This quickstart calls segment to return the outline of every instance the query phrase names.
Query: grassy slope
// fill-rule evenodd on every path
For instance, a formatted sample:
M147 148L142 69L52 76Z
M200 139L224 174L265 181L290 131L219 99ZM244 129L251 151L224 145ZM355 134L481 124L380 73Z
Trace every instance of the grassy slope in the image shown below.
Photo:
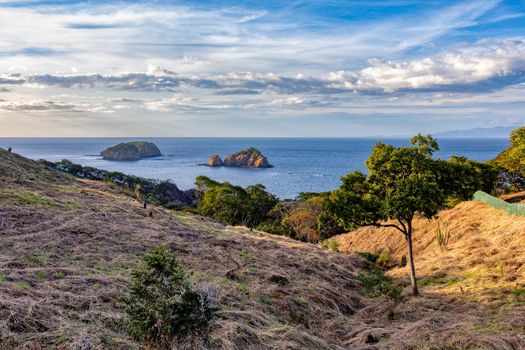
M49 171L37 163L0 150L0 349L11 349L19 346L68 349L82 343L89 343L101 349L137 349L139 345L127 337L123 325L123 316L118 307L118 295L125 291L131 268L141 253L160 244L168 245L179 253L181 262L191 270L195 280L217 284L220 295L220 312L212 334L213 348L247 349L283 348L298 349L337 349L344 345L354 312L366 304L355 277L359 267L367 263L361 258L327 251L314 246L262 233L227 227L196 216L153 208L153 217L137 202L102 183L78 181L64 174ZM233 278L226 277L230 270Z
M453 209L442 211L437 218L430 220L419 218L415 220L414 249L416 268L422 289L423 299L433 298L448 299L455 307L464 304L476 303L476 307L462 312L458 311L455 318L469 320L478 312L483 313L488 311L487 319L480 319L471 323L472 331L479 333L480 340L488 336L495 337L484 346L495 349L502 348L520 349L525 348L525 254L525 217L512 216L481 203L471 201L461 203ZM342 252L368 251L378 253L389 250L391 263L396 266L406 252L406 243L400 232L390 228L364 227L352 232L335 237ZM438 219L443 232L448 225L450 232L450 242L443 248L438 245L435 239ZM409 272L408 267L395 267L388 271L390 275L408 281Z
M425 290L422 298L408 298L402 303L364 298L355 276L367 264L363 258L322 250L315 246L259 232L224 226L196 216L154 208L152 217L137 202L102 183L78 181L64 174L49 171L36 163L0 150L0 349L24 348L35 349L46 348L68 349L92 343L91 349L138 349L139 345L127 337L123 327L123 316L118 307L117 296L125 291L130 271L140 253L163 243L179 252L180 260L192 271L195 280L215 283L220 289L220 312L212 334L212 348L239 349L436 349L516 349L525 347L523 309L508 301L506 309L454 298L449 295Z

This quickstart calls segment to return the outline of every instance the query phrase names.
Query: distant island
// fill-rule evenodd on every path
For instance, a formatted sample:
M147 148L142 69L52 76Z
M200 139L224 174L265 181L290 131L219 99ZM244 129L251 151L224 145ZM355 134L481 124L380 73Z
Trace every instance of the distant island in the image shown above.
M439 139L440 138L507 138L511 131L517 127L515 126L498 126L490 128L477 128L465 130L455 130L433 133L433 137L434 136Z
M159 148L153 143L149 142L130 142L126 143L121 143L115 146L110 147L100 153L104 160L126 161L137 160L144 158L156 157L162 155Z
M207 165L211 167L218 167L222 166L231 167L237 167L260 168L268 168L273 166L269 164L268 160L257 148L250 148L228 155L222 160L220 156L214 153L208 160Z

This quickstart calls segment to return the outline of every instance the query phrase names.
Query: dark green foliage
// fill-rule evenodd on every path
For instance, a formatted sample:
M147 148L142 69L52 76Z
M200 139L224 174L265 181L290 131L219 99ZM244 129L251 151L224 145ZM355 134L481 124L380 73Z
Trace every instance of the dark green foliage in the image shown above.
M215 315L214 299L216 294L212 288L194 286L182 266L178 264L175 255L164 247L159 247L145 255L141 265L132 271L132 282L128 295L122 298L125 311L128 316L130 333L135 339L160 349L171 349L174 344L190 344L195 345L198 340L205 339Z
M477 162L463 157L452 156L449 161L439 160L433 161L433 170L437 177L438 182L443 190L448 202L451 203L472 199L473 194L479 190L489 193L493 192L497 182L499 173L497 168L489 164Z
M378 268L372 267L369 271L365 272L360 272L357 277L359 281L362 285L365 290L366 295L369 297L378 297L383 295L392 300L398 301L402 299L402 287L394 283L391 277L385 275L383 271Z
M269 222L263 222L256 226L257 230L273 234L280 235L291 236L291 233L289 228L278 224L274 224Z
M510 135L510 146L502 152L494 159L490 163L498 167L500 171L498 182L498 190L501 192L512 192L525 190L525 127L521 127L512 131Z
M414 294L418 294L412 250L412 220L416 214L429 218L435 215L445 202L445 190L439 180L440 176L436 169L436 162L432 157L433 152L439 149L436 141L429 136L418 135L411 140L412 146L400 147L379 143L373 148L372 153L366 162L369 172L368 176L358 172L351 173L342 178L342 184L338 190L332 192L327 203L327 208L339 221L345 228L350 229L368 225L394 227L402 233L407 242L408 256L411 269L411 277ZM388 220L394 220L390 223L384 223Z
M177 186L169 181L160 181L124 174L120 172L110 172L87 166L82 166L71 162L67 160L62 160L61 162L53 163L45 163L46 165L58 170L66 172L77 177L107 182L116 186L125 192L139 200L145 200L152 203L170 208L177 209L194 206L195 194L193 190L183 191L179 190ZM140 188L140 199L137 196L137 188Z
M378 260L379 256L376 254L375 254L368 252L358 252L359 256L360 255L369 261L373 263L374 263Z
M269 211L278 203L277 198L265 190L264 186L259 184L250 186L244 189L239 186L235 186L227 182L220 183L205 176L198 176L196 180L197 207L199 214L213 218L219 221L233 225L244 225L250 227L255 227L267 219Z

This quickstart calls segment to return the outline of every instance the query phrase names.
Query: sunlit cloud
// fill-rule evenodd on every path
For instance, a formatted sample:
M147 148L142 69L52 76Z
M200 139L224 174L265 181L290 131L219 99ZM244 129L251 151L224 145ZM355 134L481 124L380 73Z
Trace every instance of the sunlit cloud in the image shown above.
M92 119L93 127L105 132L104 119L111 116L137 126L142 119L163 120L163 126L174 121L172 132L177 133L176 121L181 119L217 118L236 129L234 118L298 119L306 115L318 115L317 123L312 132L321 124L330 129L330 115L345 116L350 121L355 116L389 115L398 118L408 115L432 116L430 128L442 129L446 118L466 119L465 125L472 125L473 115L479 116L478 125L525 118L518 109L525 81L525 18L519 5L504 0L464 1L449 3L412 1L350 2L313 1L284 3L267 3L223 1L207 3L187 1L128 2L98 1L89 4L79 1L0 1L0 122L20 112L34 116L68 114L73 122L76 114L81 115L84 126ZM381 128L371 117L369 129L375 132ZM170 133L164 127L159 133Z

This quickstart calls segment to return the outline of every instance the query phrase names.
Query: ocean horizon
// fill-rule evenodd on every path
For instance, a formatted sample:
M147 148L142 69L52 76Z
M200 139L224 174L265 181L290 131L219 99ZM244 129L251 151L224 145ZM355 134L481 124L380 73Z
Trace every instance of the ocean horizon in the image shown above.
M272 193L283 199L295 198L300 192L321 192L333 190L339 186L341 177L350 172L357 170L366 172L365 161L370 154L372 147L378 142L390 143L396 146L409 145L409 138L395 137L374 138L366 137L355 138L329 137L258 137L254 138L234 137L47 137L35 138L0 138L0 147L5 148L12 147L14 152L32 159L43 159L54 162L66 159L79 164L153 179L170 180L183 190L194 188L195 176L204 175L219 181L227 181L233 184L244 186L261 183ZM439 138L440 151L435 156L447 160L453 155L462 156L479 161L491 160L509 145L508 139L498 138ZM227 168L226 167L214 168L198 165L205 163L212 154L218 154L222 157L249 147L258 148L274 167L265 169ZM159 157L123 162L103 160L100 155L101 151L110 146L128 141L150 141L158 145L163 155Z

